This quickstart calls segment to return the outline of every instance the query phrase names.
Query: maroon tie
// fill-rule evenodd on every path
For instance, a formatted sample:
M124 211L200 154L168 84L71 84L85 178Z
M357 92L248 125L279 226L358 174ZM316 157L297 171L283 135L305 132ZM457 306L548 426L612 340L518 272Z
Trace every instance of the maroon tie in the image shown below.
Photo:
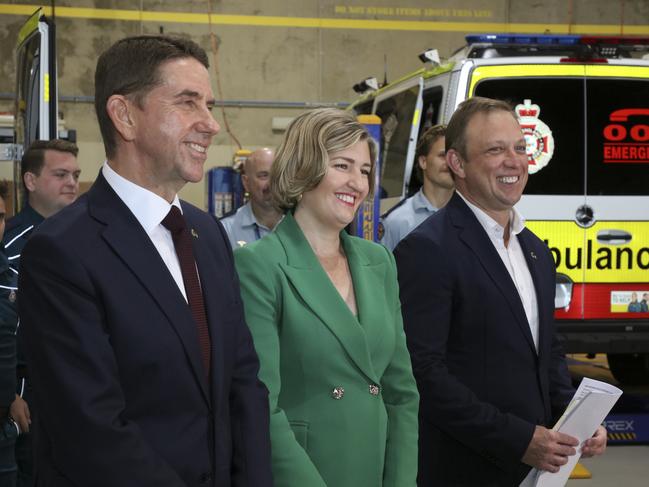
M175 248L179 261L188 302L193 317L196 322L203 364L207 375L209 376L210 366L210 354L211 346L207 320L202 292L199 281L192 246L191 236L185 220L178 207L172 205L168 214L161 222L171 233Z

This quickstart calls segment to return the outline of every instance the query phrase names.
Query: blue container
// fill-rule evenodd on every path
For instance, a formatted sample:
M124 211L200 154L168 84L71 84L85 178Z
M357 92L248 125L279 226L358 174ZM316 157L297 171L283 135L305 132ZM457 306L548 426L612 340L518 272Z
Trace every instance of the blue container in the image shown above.
M207 174L208 211L213 215L220 218L235 210L243 204L243 189L240 174L229 167L217 167L209 170Z

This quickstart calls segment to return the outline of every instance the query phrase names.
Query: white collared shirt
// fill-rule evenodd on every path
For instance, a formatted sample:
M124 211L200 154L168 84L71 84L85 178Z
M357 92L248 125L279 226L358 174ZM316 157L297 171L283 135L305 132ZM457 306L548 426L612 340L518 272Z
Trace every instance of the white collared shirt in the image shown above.
M472 211L487 234L502 260L517 290L525 311L526 316L537 353L538 353L539 329L539 318L537 297L533 281L522 249L518 240L517 236L525 227L525 220L514 207L510 213L510 234L509 243L505 247L504 236L504 228L481 209L471 203L458 191L458 193Z
M187 299L180 266L171 234L161 223L170 211L172 205L177 207L182 211L177 194L171 204L161 197L150 191L124 178L116 172L105 162L102 169L102 173L107 182L134 215L151 240L172 276L183 296Z

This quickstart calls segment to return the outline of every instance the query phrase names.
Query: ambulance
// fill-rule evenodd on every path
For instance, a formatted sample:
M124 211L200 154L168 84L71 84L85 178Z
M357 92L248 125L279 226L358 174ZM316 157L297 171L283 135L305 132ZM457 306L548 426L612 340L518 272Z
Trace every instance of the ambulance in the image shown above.
M447 123L459 103L472 96L482 96L506 100L515 107L526 139L530 175L524 195L517 207L528 220L528 227L547 243L557 266L555 309L558 330L568 353L606 353L612 373L623 383L649 383L649 156L649 38L496 34L466 36L467 44L443 63L433 50L419 56L426 63L421 70L380 88L371 78L355 87L368 90L350 107L358 114L374 114L381 118L380 196L382 212L418 190L421 184L414 168L415 145L421 132L434 124Z

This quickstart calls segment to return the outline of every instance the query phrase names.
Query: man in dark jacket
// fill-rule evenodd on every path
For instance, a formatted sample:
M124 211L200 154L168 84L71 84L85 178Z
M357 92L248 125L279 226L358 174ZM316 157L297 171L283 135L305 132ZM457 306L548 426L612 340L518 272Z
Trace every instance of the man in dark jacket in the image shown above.
M16 384L16 330L17 322L16 305L17 273L10 266L6 255L0 246L0 487L14 487L16 482L16 462L14 453L16 438L18 434L16 423L10 419L9 410L15 396ZM0 241L4 233L5 225L5 201L7 194L7 182L0 181Z
M7 220L4 242L4 249L11 267L18 272L22 250L34 231L43 221L74 201L78 197L80 168L77 162L78 148L74 143L64 140L54 139L52 140L36 140L25 152L21 161L21 179L26 197L24 205L19 213ZM21 433L16 442L16 459L18 466L17 486L22 487L29 487L33 486L32 438L30 432L31 417L34 413L31 382L29 378L22 333L17 334L17 373L18 383L14 402L11 406L11 415L19 426Z

